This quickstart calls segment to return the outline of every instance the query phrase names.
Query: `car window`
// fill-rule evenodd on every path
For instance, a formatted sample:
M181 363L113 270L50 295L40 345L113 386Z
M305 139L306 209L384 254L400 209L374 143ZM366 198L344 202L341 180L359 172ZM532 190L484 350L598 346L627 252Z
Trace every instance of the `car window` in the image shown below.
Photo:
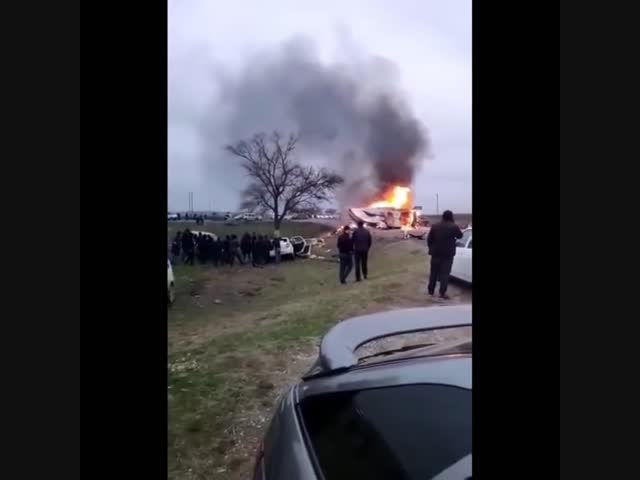
M303 400L301 406L302 415L319 468L327 480L350 478L386 479L391 478L401 480L430 479L442 473L471 453L471 390L451 386L422 384L382 388L351 392L343 392L314 396Z
M472 230L468 230L464 232L462 238L457 241L456 244L459 247L465 247L468 241L471 238L472 234Z

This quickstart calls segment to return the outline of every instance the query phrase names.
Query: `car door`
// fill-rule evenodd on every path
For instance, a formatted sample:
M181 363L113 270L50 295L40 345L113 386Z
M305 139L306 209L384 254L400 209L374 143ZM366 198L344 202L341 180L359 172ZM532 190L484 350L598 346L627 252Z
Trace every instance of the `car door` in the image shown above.
M472 283L472 238L469 238L466 247L461 249L462 251L462 256L460 266L460 278L467 282Z
M469 229L463 232L463 237L456 242L456 254L453 261L451 272L451 276L467 281L467 275L465 274L467 267L466 268L468 254L467 249L467 245L471 239L472 233Z

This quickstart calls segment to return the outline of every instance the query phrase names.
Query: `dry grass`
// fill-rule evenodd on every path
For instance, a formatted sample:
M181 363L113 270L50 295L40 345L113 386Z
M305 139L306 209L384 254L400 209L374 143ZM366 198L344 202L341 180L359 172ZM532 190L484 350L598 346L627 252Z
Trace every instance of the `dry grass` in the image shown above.
M219 268L207 267L176 267L177 300L169 313L168 335L169 361L169 479L238 479L247 477L253 453L278 394L290 383L296 381L315 359L319 338L336 322L355 315L395 308L429 304L424 292L427 264L423 243L416 240L400 240L400 234L389 233L376 240L370 261L370 278L365 282L340 285L337 278L337 264L329 261L301 259L259 269L243 266ZM453 302L468 302L470 294L453 287ZM326 247L334 251L333 239ZM320 252L329 257L333 252Z

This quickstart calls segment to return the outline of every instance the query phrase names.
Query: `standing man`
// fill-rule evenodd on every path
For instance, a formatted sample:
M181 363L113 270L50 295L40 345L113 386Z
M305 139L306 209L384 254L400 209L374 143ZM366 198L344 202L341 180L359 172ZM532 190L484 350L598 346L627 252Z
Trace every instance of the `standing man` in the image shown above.
M226 235L222 245L223 253L223 264L227 265L231 265L231 260L232 256L231 249L231 239L230 235Z
M280 264L281 254L281 249L280 238L274 236L273 240L272 241L272 245L274 249L274 259L276 264Z
M206 249L204 241L204 237L201 232L199 232L196 238L197 254L200 264L204 264L206 259L205 254Z
M450 272L456 251L456 240L462 238L463 235L460 229L454 222L453 214L449 209L443 213L441 221L432 226L427 237L427 244L431 258L429 282L428 283L428 291L429 295L434 295L436 283L440 284L439 291L440 297L444 299L450 299L446 294Z
M367 279L368 271L368 253L372 243L372 237L369 231L364 227L364 223L358 220L357 227L352 236L355 261L355 269L356 281L361 281L361 271L362 269L362 274L365 280Z
M185 258L183 263L194 266L194 240L193 235L189 229L187 228L184 232L182 236L182 248Z
M245 232L241 240L240 244L242 253L242 257L244 262L248 262L251 256L251 252L252 248L251 243L251 237L248 232Z
M231 265L232 267L236 258L241 265L244 264L241 253L240 244L235 234L231 236L231 247L230 245L231 251Z
M255 236L255 233L252 239L252 264L255 268L261 264L261 253L260 249L261 241L261 236Z
M353 241L350 235L350 228L348 225L344 227L342 234L338 237L337 246L339 253L340 262L339 277L341 284L345 284L347 278L353 267Z
M173 266L174 264L175 266L180 258L181 242L181 233L182 232L178 231L175 236L171 246L172 262Z
M222 256L222 243L219 236L217 236L212 245L211 250L212 260L215 267L218 267L220 263Z
M263 265L267 265L270 261L270 256L271 242L268 236L264 234L261 244L261 249L262 263Z

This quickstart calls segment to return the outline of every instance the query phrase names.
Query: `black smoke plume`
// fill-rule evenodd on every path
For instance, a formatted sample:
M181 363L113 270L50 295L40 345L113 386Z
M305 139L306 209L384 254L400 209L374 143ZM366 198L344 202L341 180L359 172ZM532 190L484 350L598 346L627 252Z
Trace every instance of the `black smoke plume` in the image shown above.
M296 153L302 161L333 168L347 180L340 199L345 203L357 204L371 200L393 184L410 185L417 170L430 151L430 144L426 129L417 118L398 87L393 64L387 60L352 52L348 59L333 63L322 62L310 41L296 37L274 51L266 51L249 59L236 75L218 75L219 87L217 98L202 123L204 138L212 140L204 150L209 157L218 157L222 144L231 143L261 131L268 133L276 129L284 133L299 132L301 139Z

